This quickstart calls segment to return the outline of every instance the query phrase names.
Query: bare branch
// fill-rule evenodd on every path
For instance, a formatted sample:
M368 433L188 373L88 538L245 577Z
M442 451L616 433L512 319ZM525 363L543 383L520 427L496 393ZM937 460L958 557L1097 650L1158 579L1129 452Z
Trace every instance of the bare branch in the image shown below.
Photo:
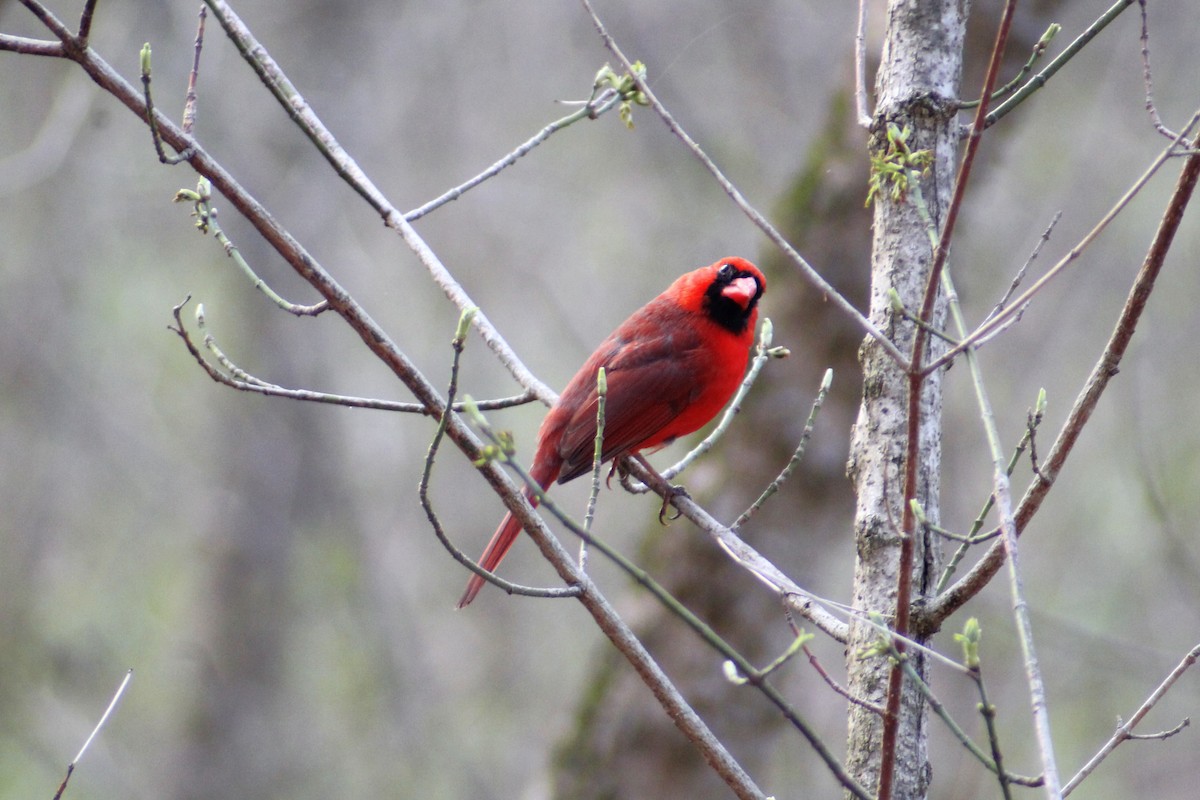
M1029 487L1015 513L1016 530L1020 532L1039 509L1111 379L1115 375L1149 298L1200 175L1200 156L1194 155L1187 158L1156 233L1108 342L1093 369L1033 483ZM995 544L966 576L944 593L928 610L925 623L934 628L983 588L1005 561L1004 548Z
M1200 659L1200 645L1196 645L1180 662L1139 708L1128 722L1119 724L1118 729L1099 751L1095 754L1063 788L1063 796L1070 794L1081 782L1089 776L1104 759L1124 741L1135 738L1146 738L1133 735L1132 730L1158 702L1183 674ZM1167 738L1188 725L1190 720L1184 719L1182 723L1174 729L1153 735L1149 738Z
M194 342L182 322L181 311L190 300L189 296L172 310L177 324L167 328L180 337L191 355L214 381L238 390L273 397L358 408L417 414L433 416L428 408L420 404L326 393L303 389L290 389L265 381L245 372L225 354L207 328L202 305L197 306L196 318L206 347L226 372L222 371L208 361ZM522 405L537 399L527 392L513 397L474 401L475 406L481 410L497 410ZM455 412L465 409L465 403L455 402L452 406Z
M1165 148L1108 212L1097 223L1067 254L1005 309L999 313L992 314L969 335L923 368L928 373L942 367L965 349L977 345L979 341L1007 322L1009 318L1020 312L1041 289L1068 266L1078 259L1082 254L1139 193L1142 189L1164 164L1173 157L1179 155L1178 149L1183 138L1177 138L1172 144ZM1179 137L1187 136L1200 118L1200 110L1196 111Z
M66 55L62 42L36 39L8 34L0 34L0 51L14 52L20 54L53 57L65 57Z
M1049 241L1052 231L1062 217L1061 209L1054 216L1027 259L1018 270L1005 293L989 315L987 319L1004 310L1012 296L1018 288L1029 268L1037 258L1043 246Z
M1138 0L1141 14L1141 32L1140 37L1143 68L1143 76L1146 94L1145 106L1155 130L1168 139L1177 140L1180 136L1166 127L1161 120L1153 95L1153 83L1149 49L1148 12L1146 0Z
M1061 25L1053 22L1033 46L1030 57L1015 77L1003 86L995 90L989 98L993 101L1000 100L1015 90L1029 73L1038 59L1042 57L1050 43L1061 29ZM978 107L980 100L960 102L959 107L964 110Z
M60 41L64 47L67 56L72 58L71 51L80 49L87 44L82 42L51 12L38 0L21 0L22 4L36 16Z
M872 122L872 117L869 109L866 82L866 43L868 8L868 0L859 0L854 54L855 66L855 99L857 124L864 129L869 129Z
M815 425L815 420L831 386L832 380L832 369L827 369L825 373L816 398L813 403L798 443L787 465L750 506L730 525L731 529L736 531L756 513L770 497L779 491L783 484L790 477L801 462Z
M86 0L82 11L79 25L78 36L81 45L86 45L89 38L94 13L97 0Z
M433 251L337 141L263 47L224 0L205 0L230 38L266 86L339 175L380 214L388 227L395 229L429 272L435 283L460 311L478 307ZM556 399L557 394L528 370L481 310L475 317L475 326L488 346L521 386L535 393L547 405Z
M123 695L133 675L133 670L129 668L109 704L73 760L68 764L65 776L54 796L53 800L60 800L66 789L71 776L76 766L83 756L108 719Z
M197 33L194 42L194 49L193 64L189 76L181 127L185 134L191 135L195 124L198 98L196 87L198 80L199 67L203 44L207 11L206 7L201 6L198 13Z
M805 645L804 651L809 660L810 664L832 690L837 694L843 697L849 702L866 709L872 713L881 716L885 713L883 706L876 704L854 695L834 680L823 667L817 658Z
M549 124L528 140L503 157L481 173L419 207L404 214L404 219L409 222L413 222L445 204L458 199L466 192L478 186L515 163L555 133L582 119L595 119L612 109L622 100L621 94L612 89L607 89L589 99L579 110Z

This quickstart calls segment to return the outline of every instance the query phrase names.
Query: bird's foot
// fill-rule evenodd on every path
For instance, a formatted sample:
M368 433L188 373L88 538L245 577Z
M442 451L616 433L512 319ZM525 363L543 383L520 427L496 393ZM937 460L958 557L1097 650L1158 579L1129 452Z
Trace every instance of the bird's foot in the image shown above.
M691 497L683 486L675 485L670 485L668 489L663 496L663 500L659 515L660 524L665 525L681 516L681 512L675 509L673 514L668 517L667 512L673 500L677 497Z

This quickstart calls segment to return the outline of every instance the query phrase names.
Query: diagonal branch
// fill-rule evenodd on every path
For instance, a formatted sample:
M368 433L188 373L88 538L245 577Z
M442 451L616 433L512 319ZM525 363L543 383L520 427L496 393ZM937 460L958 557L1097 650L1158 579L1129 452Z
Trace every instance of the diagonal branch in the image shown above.
M573 558L548 530L513 483L496 463L484 460L477 469L513 513L521 520L536 545L565 582L580 586L579 599L597 625L633 667L671 719L739 798L762 800L766 797L692 708L595 584L577 568ZM188 162L236 208L295 271L328 301L330 307L359 335L367 349L388 367L430 413L441 417L446 405L438 391L390 337L302 245L200 145L165 116L154 112L163 141L180 152L192 148ZM80 46L62 24L34 0L22 0L30 9L37 8L64 45L64 55L77 63L94 82L145 122L148 112L143 97L93 49ZM476 462L482 454L482 444L457 414L446 414L445 436L466 456ZM427 266L440 264L426 244L396 212L401 235Z
M1039 509L1111 380L1116 374L1164 263L1200 175L1200 154L1187 157L1157 231L1106 346L1094 367L1038 473L1014 513L1016 532L1021 533ZM1005 548L997 542L968 573L934 602L921 620L923 627L933 630L984 587L1005 562ZM1200 143L1199 135L1193 146Z
M1193 115L1177 139L1165 148L1113 206L1075 246L1003 311L992 314L970 334L923 368L928 373L944 366L962 351L975 345L1008 322L1010 318L1019 313L1042 288L1067 267L1076 261L1118 215L1128 206L1160 168L1171 159L1180 155L1180 146L1200 119L1200 108Z
M1137 737L1132 732L1134 728L1189 668L1193 666L1200 658L1200 644L1185 655L1181 661L1138 709L1129 721L1120 724L1117 730L1105 744L1079 771L1063 788L1063 796L1070 794L1078 785L1094 771L1104 759L1124 741ZM1189 721L1185 718L1179 729L1187 725Z
M396 230L429 272L435 283L461 312L478 306L405 218L341 146L276 63L224 0L205 0L230 38L266 86L339 175L383 217L385 225ZM488 346L521 386L532 391L544 402L551 403L557 394L528 370L484 313L479 310L474 319L475 327Z

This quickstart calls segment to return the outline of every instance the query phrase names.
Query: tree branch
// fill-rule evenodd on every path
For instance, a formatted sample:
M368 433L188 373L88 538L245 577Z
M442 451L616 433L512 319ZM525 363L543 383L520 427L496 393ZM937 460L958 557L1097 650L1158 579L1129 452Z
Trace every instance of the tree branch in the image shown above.
M1154 238L1132 286L1108 342L1083 387L1048 454L1013 515L1018 536L1039 509L1111 380L1116 374L1164 263L1200 175L1200 154L1187 157ZM1005 562L1004 547L998 543L961 579L937 599L926 612L923 624L933 630L984 587ZM1192 147L1200 143L1199 135Z
M521 520L535 543L565 582L581 586L580 601L606 636L628 660L673 721L740 798L762 800L764 795L681 695L620 616L589 578L579 572L572 558L540 520L522 494L495 463L483 461L477 469L510 510ZM330 307L358 334L370 352L389 368L431 415L443 416L446 404L432 384L386 333L325 269L203 147L159 112L153 112L164 142L180 152L191 149L188 162L234 206L281 256L328 301ZM92 49L80 46L60 22L34 0L22 0L61 38L65 56L78 63L94 82L145 121L149 113L143 97ZM445 414L445 435L473 462L482 455L480 442L456 413ZM400 230L401 237L431 270L444 267L425 243L394 209L389 208L385 219ZM530 388L539 387L546 397L554 395L529 374ZM338 163L359 175L357 165L347 159ZM450 295L457 285L451 281L443 286ZM512 355L510 365L519 364ZM368 180L363 186L375 189Z
M1118 729L1099 751L1095 754L1063 788L1063 797L1067 796L1085 779L1089 776L1104 759L1124 741L1134 738L1133 729L1158 702L1183 674L1200 659L1200 644L1190 651L1138 709L1128 722L1119 724ZM1186 718L1179 729L1189 724Z

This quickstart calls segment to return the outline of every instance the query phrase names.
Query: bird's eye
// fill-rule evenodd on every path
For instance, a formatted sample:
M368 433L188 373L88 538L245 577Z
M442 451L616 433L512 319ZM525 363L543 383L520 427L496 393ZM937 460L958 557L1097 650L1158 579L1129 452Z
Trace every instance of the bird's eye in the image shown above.
M735 267L731 264L727 263L722 265L719 269L717 277L723 281L729 281L734 278L736 271Z

